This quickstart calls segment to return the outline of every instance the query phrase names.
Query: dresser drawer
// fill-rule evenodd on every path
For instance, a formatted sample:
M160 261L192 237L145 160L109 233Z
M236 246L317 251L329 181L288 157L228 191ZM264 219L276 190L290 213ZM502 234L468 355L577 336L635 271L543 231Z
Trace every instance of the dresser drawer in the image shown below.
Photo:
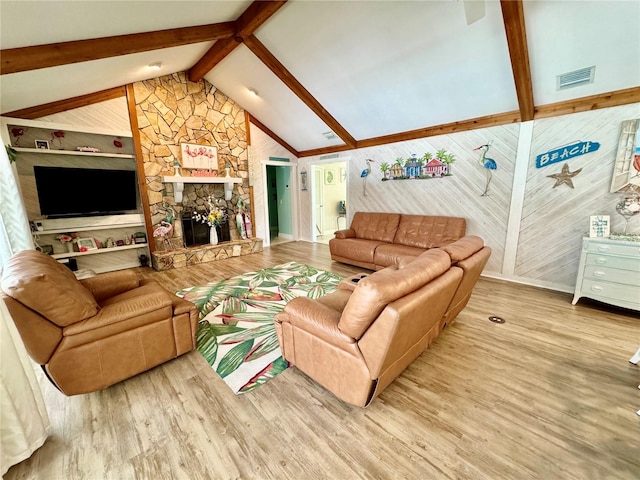
M613 282L630 285L634 285L640 287L640 271L624 270L596 265L586 265L584 273L584 278L599 281ZM637 290L640 292L640 288Z
M640 272L640 257L632 258L628 258L606 255L608 254L602 254L588 253L586 256L586 265L603 266L619 269L632 270L636 272Z
M601 243L593 241L589 241L587 244L587 251L605 254L623 255L640 258L640 244L636 245L627 245L611 243Z
M623 285L614 283L610 283L584 278L582 286L582 295L588 297L592 294L597 298L609 298L632 303L640 306L640 289L635 286Z

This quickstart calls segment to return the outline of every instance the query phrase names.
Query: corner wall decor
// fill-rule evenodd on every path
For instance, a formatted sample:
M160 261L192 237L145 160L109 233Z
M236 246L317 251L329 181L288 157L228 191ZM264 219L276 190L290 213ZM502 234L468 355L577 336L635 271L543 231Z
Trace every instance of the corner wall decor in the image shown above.
M301 191L306 191L308 190L307 185L307 173L306 168L303 167L300 173L301 179Z
M570 173L569 168L570 168L568 164L564 164L562 169L560 173L549 175L546 177L553 178L557 181L552 187L555 188L563 184L567 185L573 189L574 187L573 183L572 178L577 175L582 171L582 168Z
M587 142L579 141L577 142L566 146L562 146L542 154L536 155L536 168L541 168L556 163L574 158L585 154L594 152L598 150L601 143L588 141Z
M640 119L622 121L621 132L619 138L610 191L611 193L629 190L629 187L640 187Z
M392 166L387 162L380 163L380 169L383 173L382 181L395 180L421 179L442 178L446 176L451 176L451 164L455 162L454 154L448 153L444 148L437 151L435 159L430 152L426 152L422 157L418 158L416 154L412 154L409 158L405 159L401 157L397 158Z

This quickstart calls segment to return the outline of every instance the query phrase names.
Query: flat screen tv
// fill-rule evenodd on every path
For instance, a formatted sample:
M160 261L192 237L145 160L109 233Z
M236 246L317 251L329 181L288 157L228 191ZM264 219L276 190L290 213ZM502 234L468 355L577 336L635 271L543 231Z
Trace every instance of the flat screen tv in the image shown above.
M137 209L136 174L134 170L122 170L34 166L34 172L41 214L50 218L98 215L119 214Z

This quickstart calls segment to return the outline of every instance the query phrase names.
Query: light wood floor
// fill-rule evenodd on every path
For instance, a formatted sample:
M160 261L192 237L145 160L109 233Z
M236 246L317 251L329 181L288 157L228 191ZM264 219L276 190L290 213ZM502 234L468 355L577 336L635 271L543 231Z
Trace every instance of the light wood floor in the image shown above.
M66 398L39 376L52 423L51 437L31 458L9 470L5 479L362 479L640 479L640 418L634 413L640 406L640 369L627 362L640 343L640 318L593 303L570 304L570 295L481 278L470 303L451 327L365 410L344 404L293 367L259 389L241 396L234 396L196 351L97 393ZM266 249L264 253L161 273L138 269L173 290L295 260L346 275L359 270L329 261L328 246L296 242ZM501 326L487 321L492 314L507 319Z

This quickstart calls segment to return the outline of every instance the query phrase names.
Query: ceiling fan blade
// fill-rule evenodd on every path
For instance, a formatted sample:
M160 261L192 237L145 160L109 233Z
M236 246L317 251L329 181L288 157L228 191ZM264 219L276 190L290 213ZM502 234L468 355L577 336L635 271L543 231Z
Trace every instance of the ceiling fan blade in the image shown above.
M463 0L464 7L466 20L467 24L470 25L475 22L479 20L485 16L485 0Z

